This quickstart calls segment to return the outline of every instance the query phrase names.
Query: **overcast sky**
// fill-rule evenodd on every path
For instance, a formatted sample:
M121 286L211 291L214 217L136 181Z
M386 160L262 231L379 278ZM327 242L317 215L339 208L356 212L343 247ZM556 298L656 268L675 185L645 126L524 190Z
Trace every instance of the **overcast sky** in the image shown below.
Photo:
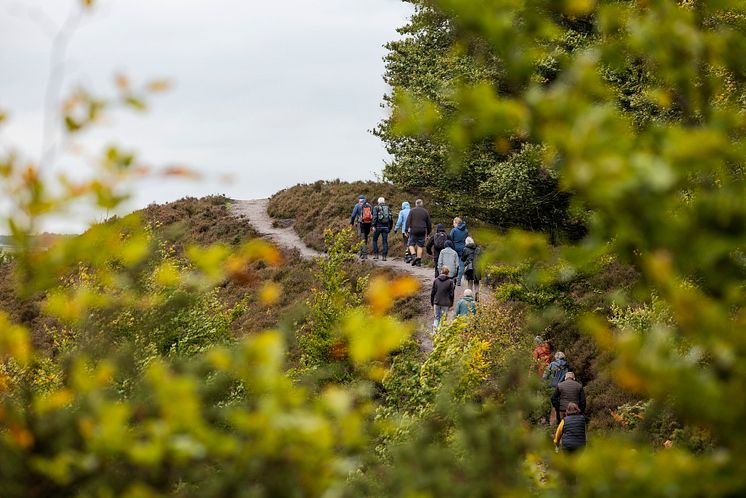
M85 138L91 148L112 141L135 149L148 164L186 164L206 174L201 182L150 182L137 191L133 207L195 195L218 193L241 199L265 197L282 188L319 179L371 179L380 172L387 154L379 140L368 132L384 115L379 103L387 89L382 80L384 43L397 37L395 30L404 23L410 11L408 4L393 0L101 0L98 8L75 32L66 63L65 89L81 83L103 93L112 88L112 74L123 71L135 82L164 76L175 84L171 92L157 97L148 113L136 116L118 114L102 130ZM0 137L3 149L13 144L34 159L38 158L51 42L38 13L60 25L75 0L0 0L0 108L11 110L11 120ZM80 168L74 159L63 159L61 168ZM235 179L228 183L218 179L231 174ZM65 222L50 228L64 229Z

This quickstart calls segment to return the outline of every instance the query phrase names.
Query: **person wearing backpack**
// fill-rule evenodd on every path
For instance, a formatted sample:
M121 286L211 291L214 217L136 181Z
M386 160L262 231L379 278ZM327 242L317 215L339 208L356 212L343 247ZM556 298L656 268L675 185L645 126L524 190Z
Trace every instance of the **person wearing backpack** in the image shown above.
M440 253L437 262L437 266L441 268L449 268L449 273L455 285L459 269L458 256L454 248L453 241L447 240L445 244L446 246Z
M453 221L453 228L450 233L450 238L454 244L454 248L459 257L459 275L456 283L460 286L462 282L462 277L464 274L464 264L461 258L466 244L466 239L469 235L469 233L465 222L459 217L455 217Z
M462 316L467 317L476 314L476 305L473 297L473 293L471 289L465 289L463 297L458 303L456 309L455 316L457 317Z
M393 219L389 207L385 202L385 197L379 197L377 206L373 208L372 217L373 215L373 248L374 260L377 260L379 252L378 247L378 239L380 235L382 239L382 260L386 262L389 248L388 241L388 237L393 224Z
M554 359L545 370L542 378L549 383L548 387L551 391L551 396L554 396L554 390L560 382L562 382L566 373L570 371L570 367L563 352L559 351L554 354ZM553 425L553 421L559 421L559 409L550 410L550 425ZM557 416L553 419L553 415Z
M401 209L398 215L398 218L394 230L395 234L401 229L405 254L404 259L406 263L411 263L411 256L409 252L408 245L408 240L409 236L408 229L406 222L408 215L410 211L410 206L409 202L405 201L401 204Z
M433 260L436 262L435 269L435 277L437 277L439 273L439 267L437 263L439 259L440 252L444 249L447 241L450 240L442 224L438 224L436 227L436 233L428 241L426 247L426 251L428 254L433 256Z
M473 290L477 299L479 298L479 290L481 275L478 266L478 257L481 251L479 247L475 243L472 237L467 236L465 240L465 245L460 256L459 260L466 279L468 288Z
M358 234L364 243L360 250L360 255L361 259L366 259L368 252L368 242L373 220L372 207L367 201L365 195L360 195L357 204L354 206L351 218L350 223L353 226L357 225Z

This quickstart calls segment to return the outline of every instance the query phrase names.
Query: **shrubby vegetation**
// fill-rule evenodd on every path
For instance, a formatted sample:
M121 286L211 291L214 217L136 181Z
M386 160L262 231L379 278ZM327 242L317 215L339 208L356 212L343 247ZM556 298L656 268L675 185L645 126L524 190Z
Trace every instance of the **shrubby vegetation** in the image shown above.
M431 354L425 356L411 338L415 324L396 319L397 300L417 292L413 280L375 276L364 282L365 265L344 267L350 254L350 233L328 238L330 258L317 263L317 275L308 279L310 314L296 318L289 310L271 317L277 330L237 335L240 324L264 323L260 309L273 309L280 284L294 285L289 301L303 293L294 267L274 248L245 231L224 230L210 213L227 210L225 199L208 199L199 210L188 200L172 218L191 220L174 235L146 218L151 210L95 226L84 234L43 248L32 236L42 217L81 200L112 210L126 197L119 181L134 174L136 159L114 147L104 151L99 177L79 183L66 179L49 186L38 168L12 155L0 158L2 185L15 209L9 224L17 251L1 270L16 292L0 303L0 491L7 496L552 496L739 496L744 494L744 333L745 122L743 110L746 13L742 7L714 2L549 2L434 0L422 5L414 21L447 28L446 47L459 47L454 64L487 71L471 78L453 78L446 113L439 85L427 95L399 88L390 131L403 142L444 154L462 176L479 172L474 153L514 164L501 171L530 195L539 191L529 179L542 170L588 222L577 243L553 247L547 235L515 230L484 240L484 264L500 299L470 320L443 327ZM533 424L545 410L545 394L527 358L535 333L541 333L566 352L588 388L592 443L577 455L554 454L546 428ZM96 124L108 101L80 91L61 117L71 135ZM118 102L141 108L140 91L120 80ZM302 207L316 204L278 195L273 210L287 202L288 213L320 211ZM343 375L312 375L337 362ZM322 207L330 205L321 185L311 188ZM31 338L40 329L50 334L48 344ZM342 225L350 207L339 206Z

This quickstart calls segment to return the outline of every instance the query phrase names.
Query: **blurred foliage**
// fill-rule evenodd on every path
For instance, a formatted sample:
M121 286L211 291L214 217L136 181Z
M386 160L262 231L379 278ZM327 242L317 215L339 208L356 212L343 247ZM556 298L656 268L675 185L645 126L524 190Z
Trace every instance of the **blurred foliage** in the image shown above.
M499 116L489 115L494 109L482 107L484 93L495 89L498 93L508 95L515 92L499 59L490 50L489 43L469 33L468 39L461 39L458 27L446 13L424 0L405 0L416 9L408 24L398 30L402 38L387 44L385 80L394 90L384 97L384 104L392 113L375 128L374 133L382 139L393 158L384 169L384 177L405 189L426 191L449 213L505 228L516 226L538 230L549 230L556 235L561 231L573 233L583 229L578 220L568 214L568 195L559 190L556 174L542 160L541 147L529 143L519 133L503 137L497 142L490 137L469 142L469 129L481 124L470 117L460 121L465 126L439 127L423 132L423 125L451 119L460 120L459 111L463 106L480 107L481 117L500 123ZM459 88L472 88L468 103L459 102ZM461 160L467 167L457 167Z
M95 162L95 175L83 181L49 177L31 160L12 153L0 158L2 189L13 209L8 224L15 246L10 277L21 299L41 301L58 354L36 347L22 322L0 311L0 493L4 496L248 496L661 496L739 496L744 494L746 343L744 305L746 193L744 187L746 13L742 5L720 2L620 2L485 0L432 0L417 13L435 13L455 44L498 76L499 88L481 78L456 78L449 91L450 113L439 112L441 95L408 94L402 84L392 122L405 140L422 140L467 175L474 166L472 151L506 154L506 142L518 156L502 172L523 184L539 170L530 164L537 160L578 211L587 214L587 231L577 243L553 248L547 235L517 231L484 239L487 273L502 285L501 298L523 302L481 304L478 316L446 326L426 359L411 339L413 326L392 316L398 301L417 292L416 281L377 276L361 287L345 268L352 234L329 235L329 258L319 261L306 336L307 366L325 368L326 355L344 366L344 374L308 380L288 370L285 337L293 338L298 324L288 319L279 329L232 340L225 334L244 303L216 300L216 289L236 284L252 286L265 307L281 298L278 281L258 283L259 272L284 264L280 252L259 239L196 244L186 237L165 241L138 215L116 218L46 247L35 235L44 218L82 203L113 210L128 196L127 181L144 173L136 156L120 147L107 147ZM575 364L582 378L587 367L622 396L605 406L634 430L592 434L590 445L577 455L553 454L546 430L533 424L544 392L529 367L530 340L536 330L578 349L566 351L575 363L596 354L607 363ZM141 111L143 94L164 89L164 82L139 88L118 75L116 97L106 98L77 89L57 123L74 136L95 125L117 104ZM189 170L173 165L153 174L191 177ZM589 386L590 407L603 395Z
M744 305L746 192L744 180L746 119L743 102L746 79L746 9L734 2L584 2L435 0L426 4L446 18L463 45L485 48L501 68L510 91L480 82L459 84L452 95L456 112L438 113L439 103L413 92L399 101L399 129L411 137L456 137L447 147L467 172L471 169L468 147L520 138L543 147L543 165L554 170L562 190L571 194L575 209L588 213L587 233L578 243L551 250L545 238L519 231L494 240L487 253L502 264L529 265L529 281L542 288L564 285L579 275L592 275L608 263L630 265L640 273L635 285L614 296L622 303L655 303L613 316L623 330L613 328L607 308L586 310L572 318L578 329L591 336L599 351L611 353L610 378L631 395L666 406L674 420L693 434L704 433L711 444L700 445L701 453L684 444L662 451L619 438L599 438L577 458L557 461L560 474L551 494L581 496L631 495L728 496L743 494L744 404L737 401L746 384L741 358L746 350ZM507 297L530 288L520 285L505 290ZM553 297L538 295L536 301L552 302ZM654 325L643 334L632 329Z

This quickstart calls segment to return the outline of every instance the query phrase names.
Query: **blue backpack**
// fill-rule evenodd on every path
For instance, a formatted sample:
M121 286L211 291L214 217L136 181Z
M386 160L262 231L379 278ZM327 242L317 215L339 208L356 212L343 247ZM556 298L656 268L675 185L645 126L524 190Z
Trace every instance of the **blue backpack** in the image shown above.
M569 364L566 360L562 359L559 364L555 368L551 369L551 382L550 386L554 388L561 382L563 381L566 373L569 372Z

